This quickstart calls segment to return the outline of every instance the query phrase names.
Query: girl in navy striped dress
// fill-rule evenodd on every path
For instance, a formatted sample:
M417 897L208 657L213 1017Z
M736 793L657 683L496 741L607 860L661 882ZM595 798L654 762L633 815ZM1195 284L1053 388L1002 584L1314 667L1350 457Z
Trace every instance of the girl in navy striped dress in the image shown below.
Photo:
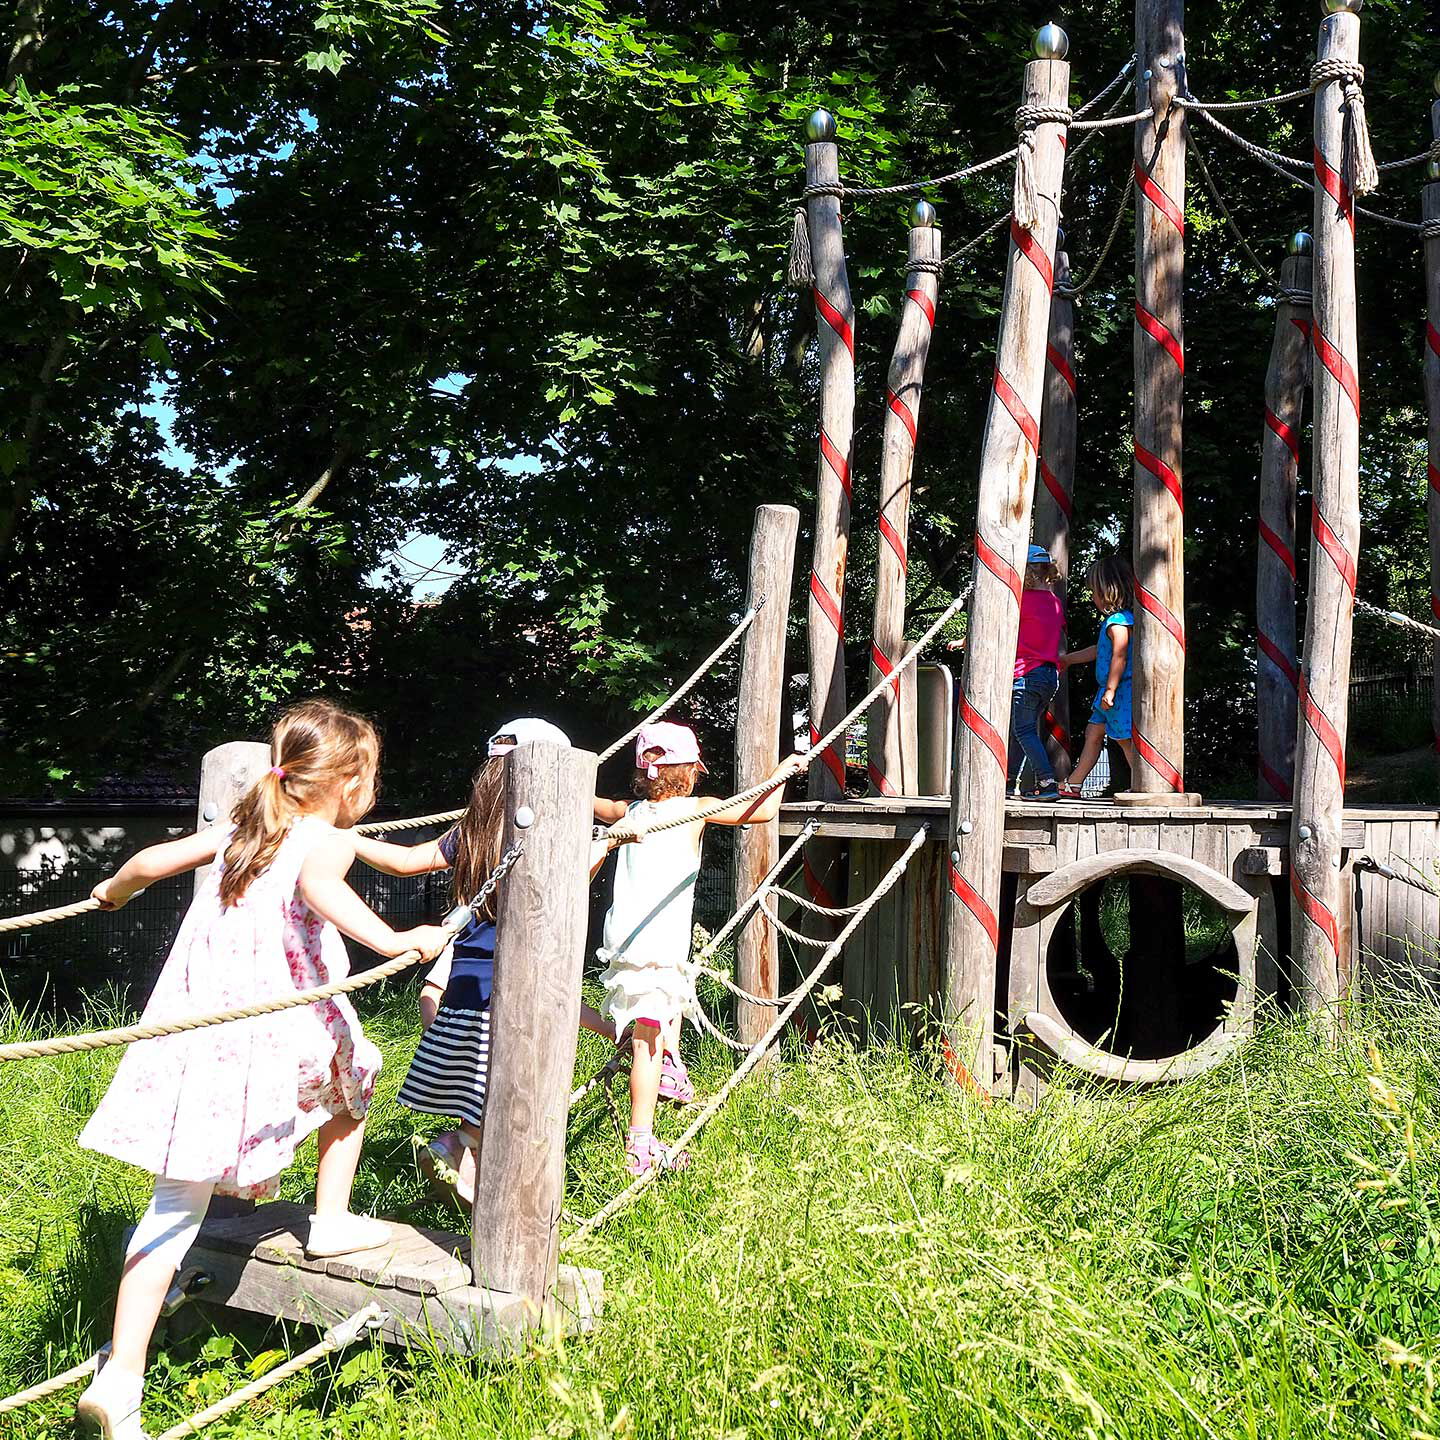
M433 1182L452 1190L467 1206L474 1203L475 1162L486 1098L490 1037L490 1002L495 960L495 899L491 896L427 975L420 1002L425 1028L398 1097L401 1104L422 1113L460 1118L459 1128L438 1135L427 1145L417 1146L419 1162ZM407 876L449 868L455 904L470 902L500 859L503 826L504 758L516 745L540 741L569 745L565 733L541 719L511 721L489 740L486 763L474 778L469 803L461 820L440 839L408 847L357 836L356 857L384 873Z

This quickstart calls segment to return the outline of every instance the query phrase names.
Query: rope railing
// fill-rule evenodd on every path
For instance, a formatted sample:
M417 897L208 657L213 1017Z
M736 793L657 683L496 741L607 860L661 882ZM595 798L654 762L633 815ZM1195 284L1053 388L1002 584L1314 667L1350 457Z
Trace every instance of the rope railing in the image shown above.
M1055 286L1055 294L1064 298L1077 299L1093 286L1107 261L1122 228L1125 217L1128 212L1135 185L1133 170L1128 177L1108 233L1098 256L1087 275L1078 283Z
M1393 626L1424 635L1433 641L1440 641L1440 628L1417 620L1399 611L1387 610L1357 598L1353 603L1356 611Z
M415 948L366 971L328 984L215 1013L146 1023L36 1041L18 1042L0 1046L0 1063L76 1053L124 1045L271 1014L311 1004L373 986L432 957ZM454 936L469 922L472 910L482 906L524 852L524 840L517 840L504 854L471 904L454 908L445 918L441 927Z
M808 936L783 922L779 918L769 906L762 902L760 908L762 912L778 932L796 944L807 948L824 949L828 942L822 937Z
M101 903L93 897L74 903L0 920L0 933L26 930L76 917L103 909Z
M633 727L599 754L597 763L603 763L617 753L645 727L657 721L672 709L747 632L766 603L768 596L762 593L724 640L709 654L695 671L657 707L649 713Z
M903 672L915 662L939 632L966 603L973 588L973 580L946 607L928 629L886 675L824 735L813 742L808 752L796 758L793 774L801 774L834 743ZM611 828L609 833L618 843L641 841L645 836L701 823L735 807L747 804L768 794L785 781L772 778L761 782L689 815L680 816L648 826L632 826L621 822Z
M349 1347L369 1332L382 1326L389 1318L389 1314L374 1302L329 1328L315 1345L247 1385L164 1431L156 1440L181 1440L240 1408L331 1354Z
M1252 265L1265 279L1268 285L1273 288L1278 284L1275 272L1260 259L1239 226L1225 201L1211 172L1203 150L1192 134L1190 148L1195 157L1207 189L1233 238L1242 249Z
M927 837L929 826L922 826L862 906L829 945L807 977L759 1040L750 1048L742 1062L676 1141L674 1148L683 1149L719 1112L734 1091L755 1068L767 1050L773 1046L805 998L823 977L837 956L874 907L896 884ZM652 1166L580 1225L560 1246L562 1253L571 1250L597 1229L632 1204L662 1172L661 1167Z

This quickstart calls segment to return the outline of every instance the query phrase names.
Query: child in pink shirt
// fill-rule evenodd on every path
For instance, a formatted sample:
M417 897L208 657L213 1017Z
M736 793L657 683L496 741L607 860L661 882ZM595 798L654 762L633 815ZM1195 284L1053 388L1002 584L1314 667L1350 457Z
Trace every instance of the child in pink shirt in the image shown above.
M1020 773L1027 759L1036 771L1038 787L1031 798L1042 801L1059 799L1057 780L1038 726L1056 693L1059 680L1059 654L1064 625L1064 605L1054 590L1058 574L1046 548L1030 545L1020 608L1019 631L1013 683L1007 787L1018 799Z

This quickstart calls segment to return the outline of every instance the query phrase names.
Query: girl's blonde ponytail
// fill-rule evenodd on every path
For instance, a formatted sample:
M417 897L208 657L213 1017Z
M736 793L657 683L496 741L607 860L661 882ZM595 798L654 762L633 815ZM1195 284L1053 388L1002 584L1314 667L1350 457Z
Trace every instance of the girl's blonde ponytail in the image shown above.
M297 816L316 808L337 785L379 763L379 737L369 721L326 700L303 701L283 714L271 734L272 767L243 796L231 814L235 829L225 851L220 882L220 896L223 908L238 903L252 882L268 869Z

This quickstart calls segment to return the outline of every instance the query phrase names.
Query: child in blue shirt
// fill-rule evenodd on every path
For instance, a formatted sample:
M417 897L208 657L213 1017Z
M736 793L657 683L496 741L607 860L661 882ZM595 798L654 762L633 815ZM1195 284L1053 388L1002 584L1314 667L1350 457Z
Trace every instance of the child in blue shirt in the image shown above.
M1129 563L1117 553L1093 563L1087 574L1092 601L1103 618L1097 644L1061 656L1062 667L1094 660L1098 690L1087 725L1083 750L1068 780L1058 787L1061 799L1080 800L1082 784L1097 762L1106 738L1116 740L1133 770L1132 715L1132 681L1133 655L1130 642L1134 624L1134 578Z

